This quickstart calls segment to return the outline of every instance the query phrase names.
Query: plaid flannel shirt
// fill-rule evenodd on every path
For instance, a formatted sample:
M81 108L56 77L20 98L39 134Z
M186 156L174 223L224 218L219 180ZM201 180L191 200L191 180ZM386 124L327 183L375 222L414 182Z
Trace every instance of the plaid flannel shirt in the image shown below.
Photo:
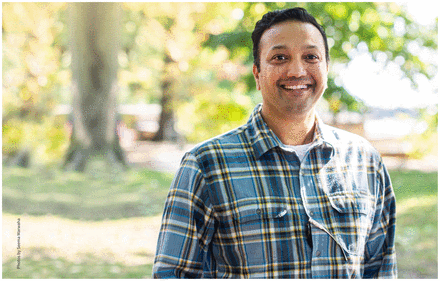
M388 173L375 149L361 137L326 125L316 118L313 144L301 163L295 153L289 153L280 148L283 144L266 125L260 113L262 105L258 105L245 125L230 132L202 143L186 154L174 179L166 202L152 277L224 278L397 278L397 272L394 242L395 228L395 199Z

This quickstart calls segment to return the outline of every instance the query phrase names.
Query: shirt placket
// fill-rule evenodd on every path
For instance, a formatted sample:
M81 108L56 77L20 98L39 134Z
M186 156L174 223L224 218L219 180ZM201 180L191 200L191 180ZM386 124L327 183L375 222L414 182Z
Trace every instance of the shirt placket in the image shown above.
M312 234L310 222L315 219L319 220L320 212L315 207L313 208L307 204L309 196L306 195L311 192L316 194L314 180L314 175L313 175L305 171L311 171L310 166L311 164L309 154L312 150L317 148L321 143L319 140L315 140L316 142L307 152L301 164L295 152L289 153L285 151L286 159L296 172L299 175L293 183L293 195L298 197L302 203L303 207L302 209L304 213L300 216L304 216L307 223L301 227L307 234L307 242L304 243L306 256L310 258L310 266L308 269L306 274L307 278L312 278L313 274L313 264L312 262L315 257L320 257L325 256L325 248L320 247L313 250L313 242L311 243ZM315 245L329 244L329 242L324 242L321 236L316 238Z
M315 278L323 275L321 265L315 268L314 263L315 265L314 259L322 258L326 256L329 245L333 239L338 245L339 243L336 238L324 227L323 218L322 200L318 198L325 193L320 186L318 178L323 171L318 171L313 162L318 163L323 167L325 163L323 163L325 157L320 157L320 147L315 146L310 149L308 153L314 149L316 149L317 158L312 161L311 157L305 157L299 171L299 178L301 195L304 209L309 219L309 223L311 228L310 232L312 243L312 257L311 266L312 276ZM315 236L314 233L317 233L321 231L321 235ZM322 231L326 233L328 235L322 235ZM344 258L347 259L344 252ZM319 274L315 274L318 272L319 270Z
M291 212L294 217L293 220L301 225L291 225L292 229L300 229L306 233L308 223L304 224L302 222L307 222L307 216L302 206L300 193L298 173L300 165L299 159L295 153L280 149L279 151L282 160L281 165L285 176L285 183L287 188L285 191L285 196L295 198L295 201L301 206L293 205L291 207ZM306 238L302 239L299 237L295 237L291 242L290 251L292 252L296 259L306 260L310 261L311 249L307 242ZM310 278L311 274L310 269L310 265L301 268L301 273L295 272L300 275L291 276L287 275L283 277L296 278L299 276L303 278Z
M309 200L308 194L312 193L316 194L315 187L313 176L305 172L310 169L310 162L310 158L308 155L312 149L316 149L316 144L309 149L304 158L303 162L300 166L299 173L299 187L304 209L307 215L309 220L308 224L310 224L310 221L319 216L319 212L314 208L308 204ZM312 245L312 259L316 256L320 257L321 253L319 250L314 250ZM308 230L308 235L312 235L311 229L309 232ZM310 225L307 226L310 227Z

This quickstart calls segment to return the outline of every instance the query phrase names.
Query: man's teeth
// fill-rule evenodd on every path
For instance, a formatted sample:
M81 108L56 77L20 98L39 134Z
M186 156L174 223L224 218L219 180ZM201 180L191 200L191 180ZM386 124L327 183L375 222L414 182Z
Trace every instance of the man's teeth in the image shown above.
M305 89L307 88L307 85L301 85L293 86L289 86L283 85L285 86L281 86L284 88L290 90Z

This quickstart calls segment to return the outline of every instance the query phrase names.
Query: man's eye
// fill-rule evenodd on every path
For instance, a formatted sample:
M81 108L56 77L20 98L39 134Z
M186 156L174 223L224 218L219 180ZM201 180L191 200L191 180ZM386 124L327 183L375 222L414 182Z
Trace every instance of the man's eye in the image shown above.
M315 60L319 58L315 55L311 54L310 54L306 56L306 59L309 60Z
M287 59L288 58L284 55L275 55L273 58L274 60L279 61L283 61Z

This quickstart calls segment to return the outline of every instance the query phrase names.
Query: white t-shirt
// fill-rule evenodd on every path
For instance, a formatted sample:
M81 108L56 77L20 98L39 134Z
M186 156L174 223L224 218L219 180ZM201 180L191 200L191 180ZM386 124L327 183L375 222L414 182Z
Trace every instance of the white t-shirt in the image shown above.
M313 144L313 142L307 144L294 146L288 145L284 145L284 144L280 147L284 150L291 153L295 152L297 155L301 163L306 154Z

